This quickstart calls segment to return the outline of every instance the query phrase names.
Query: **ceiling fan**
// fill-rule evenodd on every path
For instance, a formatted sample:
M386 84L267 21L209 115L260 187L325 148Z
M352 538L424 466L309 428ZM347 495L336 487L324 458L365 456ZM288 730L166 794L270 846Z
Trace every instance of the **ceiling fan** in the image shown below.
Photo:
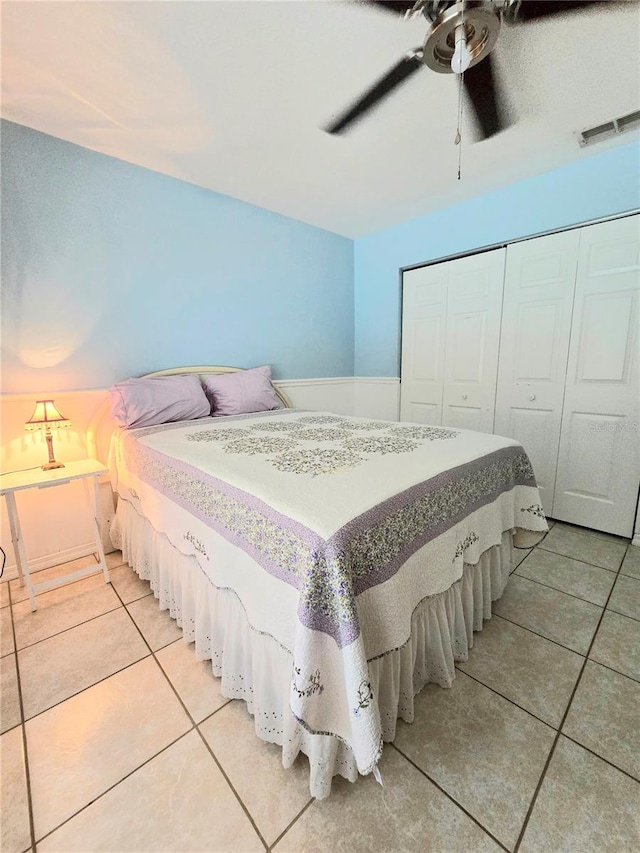
M504 110L505 101L491 53L496 44L502 23L513 25L523 25L559 14L596 6L617 5L616 0L362 0L361 0L361 4L374 7L410 18L422 15L429 24L424 44L411 50L352 105L324 129L330 134L341 134L389 95L424 65L437 73L454 73L462 75L462 84L478 124L481 139L489 138L507 128L511 123Z

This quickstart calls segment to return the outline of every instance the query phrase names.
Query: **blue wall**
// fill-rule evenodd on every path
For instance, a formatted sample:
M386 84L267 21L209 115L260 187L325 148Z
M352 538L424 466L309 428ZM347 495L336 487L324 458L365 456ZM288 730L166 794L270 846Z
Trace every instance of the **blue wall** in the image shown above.
M399 376L400 366L401 291L399 273L400 268L494 244L640 208L640 147L634 142L583 159L575 164L549 172L368 236L355 242L354 266L355 342L355 376Z
M585 158L579 162L357 240L351 240L216 193L108 157L6 121L1 121L2 143L2 391L6 393L105 387L122 378L170 366L204 363L252 366L270 362L278 379L354 375L375 376L399 376L401 294L398 270L404 266L640 208L640 148L636 142Z
M170 366L197 364L228 364L246 367L269 363L278 379L353 375L353 243L349 239L2 120L2 389L4 393L105 387L122 378Z

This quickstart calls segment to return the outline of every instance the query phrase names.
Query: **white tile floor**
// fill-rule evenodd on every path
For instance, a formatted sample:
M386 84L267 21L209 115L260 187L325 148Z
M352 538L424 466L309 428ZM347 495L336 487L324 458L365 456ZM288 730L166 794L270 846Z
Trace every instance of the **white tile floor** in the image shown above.
M303 755L287 772L281 767L278 749L257 739L243 703L225 700L207 662L198 662L168 614L161 613L148 587L114 554L109 556L113 586L105 586L98 575L38 596L38 611L32 615L18 582L0 584L2 655L0 662L2 793L0 849L5 853L29 851L265 851L494 851L499 850L564 853L639 853L640 842L640 551L623 540L557 523L539 548L519 554L511 581L449 691L429 685L418 698L415 723L399 725L395 744L386 746L381 765L385 787L366 777L354 785L337 779L331 797L321 803L309 799L307 762ZM43 579L66 570L60 567L40 573Z

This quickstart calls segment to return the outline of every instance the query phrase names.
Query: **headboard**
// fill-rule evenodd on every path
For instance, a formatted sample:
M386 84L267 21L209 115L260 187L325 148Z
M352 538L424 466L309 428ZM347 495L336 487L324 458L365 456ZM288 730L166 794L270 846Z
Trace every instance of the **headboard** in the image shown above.
M112 434L117 427L110 415L110 405L109 400L106 396L96 411L90 422L87 433L87 451L89 456L107 464ZM145 374L141 378L157 377L182 374L220 374L236 372L244 369L230 366L215 366L205 365L170 368ZM291 403L284 393L274 384L274 390L277 396L286 408L291 408Z

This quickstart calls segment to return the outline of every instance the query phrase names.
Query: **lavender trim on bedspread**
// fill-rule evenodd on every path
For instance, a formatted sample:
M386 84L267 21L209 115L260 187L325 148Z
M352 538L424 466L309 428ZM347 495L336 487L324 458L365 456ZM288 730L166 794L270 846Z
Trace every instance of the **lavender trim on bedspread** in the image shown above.
M479 508L492 502L518 485L537 486L528 456L520 446L505 447L473 461L443 472L384 501L349 522L326 540L302 524L280 513L259 499L189 464L133 441L124 441L126 466L139 477L246 552L269 573L296 588L300 595L298 618L306 627L330 634L341 648L353 642L360 634L355 596L393 576L413 553Z

